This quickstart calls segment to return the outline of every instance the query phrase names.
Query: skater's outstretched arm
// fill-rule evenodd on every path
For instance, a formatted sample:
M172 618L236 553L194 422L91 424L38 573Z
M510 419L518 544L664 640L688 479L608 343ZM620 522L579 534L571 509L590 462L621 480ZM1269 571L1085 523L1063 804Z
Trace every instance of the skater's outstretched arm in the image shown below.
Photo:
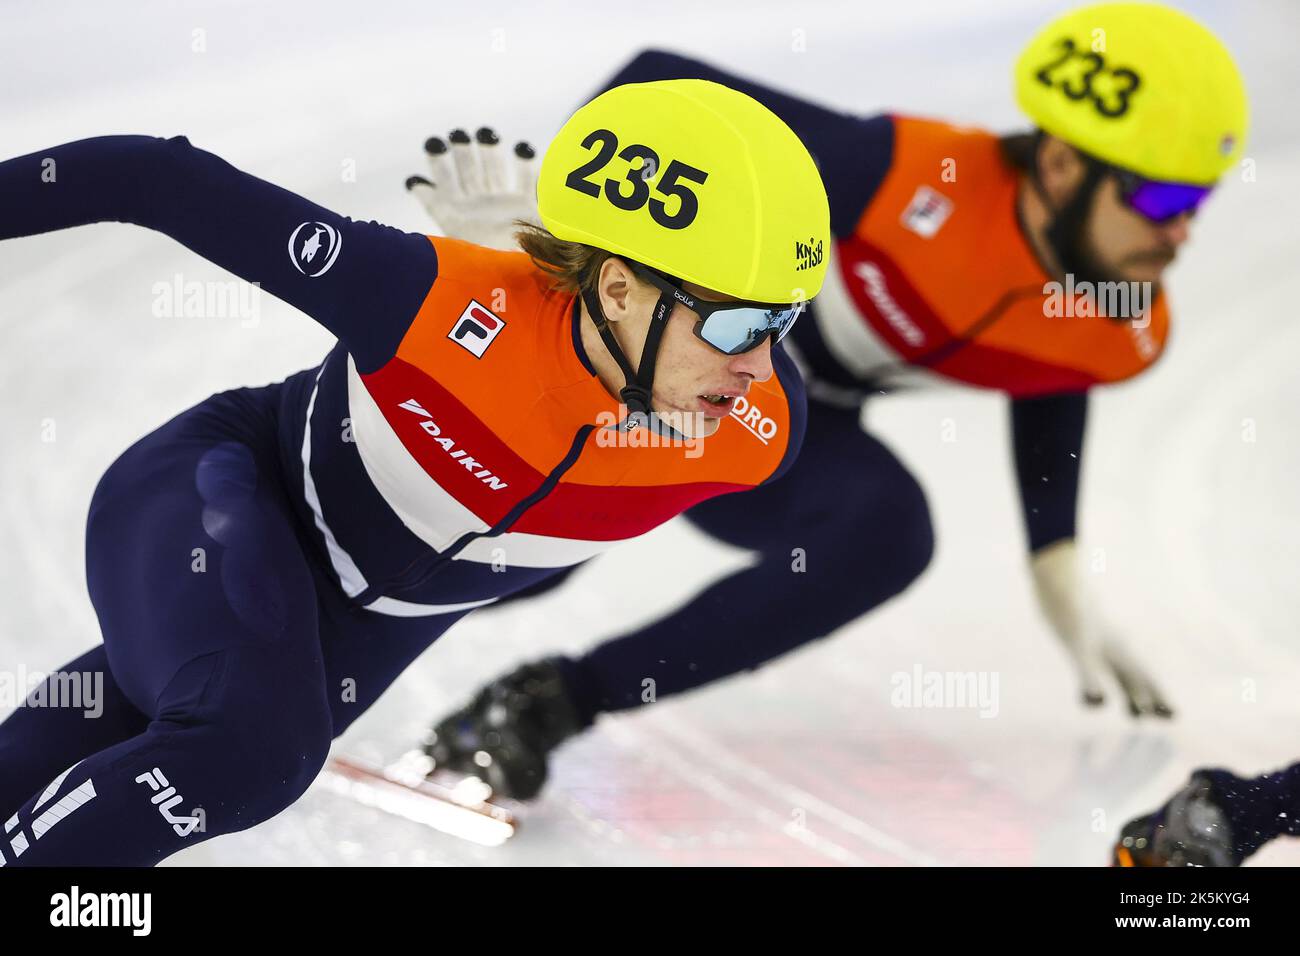
M1013 445L1016 469L1031 554L1030 562L1036 593L1044 613L1077 670L1084 702L1093 706L1105 701L1104 681L1108 677L1118 683L1132 715L1172 716L1172 709L1143 667L1134 659L1119 636L1111 631L1083 584L1075 534L1078 486L1087 413L1087 392L1017 399L1012 402Z
M0 239L31 235L84 224L112 221L132 223L162 232L248 282L253 282L316 319L344 342L363 374L380 366L392 356L437 275L437 256L429 238L376 223L355 221L239 170L217 156L193 146L184 135L168 139L121 134L76 141L0 163Z
M1013 451L1026 531L1030 550L1035 553L1056 542L1075 537L1078 486L1088 405L1087 391L1039 397L1014 399L1011 404Z

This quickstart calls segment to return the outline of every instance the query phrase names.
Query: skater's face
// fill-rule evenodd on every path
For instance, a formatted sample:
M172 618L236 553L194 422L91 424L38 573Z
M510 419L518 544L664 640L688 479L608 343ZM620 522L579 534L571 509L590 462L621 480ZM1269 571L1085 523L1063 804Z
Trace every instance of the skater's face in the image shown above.
M697 314L676 302L664 331L657 356L651 406L657 414L686 437L703 438L713 434L734 406L737 397L746 395L753 383L767 381L773 374L770 340L742 354L726 355L696 336ZM634 369L639 366L652 314L661 294L658 289L636 276L629 265L616 258L609 258L602 266L599 289L602 305L617 340ZM603 345L598 345L595 354L604 360L595 362L601 378L616 395L624 379ZM685 282L684 290L700 299L731 302L734 298ZM613 365L608 377L604 372Z
M1175 260L1178 250L1189 239L1192 213L1184 213L1164 223L1154 223L1131 208L1121 197L1119 184L1114 176L1106 176L1101 182L1094 197L1091 213L1085 224L1085 239L1094 259L1100 264L1106 273L1123 281L1159 283L1164 272Z
M1162 223L1156 223L1139 213L1124 200L1120 182L1114 174L1106 174L1099 182L1083 224L1082 247L1101 274L1112 280L1159 283L1165 270L1173 263L1180 248L1190 237L1192 213L1184 213ZM1058 210L1067 204L1081 186L1087 174L1087 164L1079 153L1061 140L1048 136L1044 140L1039 157L1040 178L1053 205Z

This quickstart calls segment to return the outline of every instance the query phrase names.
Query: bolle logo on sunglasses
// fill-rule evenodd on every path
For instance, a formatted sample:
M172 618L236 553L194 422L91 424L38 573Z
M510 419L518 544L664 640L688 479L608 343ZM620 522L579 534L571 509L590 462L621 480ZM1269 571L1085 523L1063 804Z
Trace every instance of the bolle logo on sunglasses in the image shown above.
M820 265L824 257L824 243L821 239L815 242L810 238L807 242L795 241L795 251L796 271L800 271Z

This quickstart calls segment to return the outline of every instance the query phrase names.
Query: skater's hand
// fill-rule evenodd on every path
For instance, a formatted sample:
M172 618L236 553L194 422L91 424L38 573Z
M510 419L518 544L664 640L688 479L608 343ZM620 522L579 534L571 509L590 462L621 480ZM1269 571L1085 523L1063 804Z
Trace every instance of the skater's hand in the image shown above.
M1135 716L1147 714L1167 718L1173 715L1172 709L1150 677L1086 599L1079 577L1077 547L1071 538L1055 543L1037 552L1031 560L1033 578L1040 605L1071 659L1079 679L1084 703L1090 706L1100 706L1105 700L1105 682L1108 675L1117 682L1127 701L1130 713Z
M449 143L436 136L428 139L424 146L430 176L411 176L405 185L420 201L433 220L436 229L443 235L498 249L513 250L518 248L513 235L518 219L537 222L535 152L527 142L515 144L513 162L508 164L503 156L499 138L489 127L478 129L473 142L463 129L452 130Z

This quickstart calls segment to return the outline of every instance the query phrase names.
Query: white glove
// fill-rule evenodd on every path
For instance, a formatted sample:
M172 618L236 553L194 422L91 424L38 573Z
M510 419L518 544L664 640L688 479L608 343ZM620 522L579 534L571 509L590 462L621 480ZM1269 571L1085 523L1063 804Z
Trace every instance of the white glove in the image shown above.
M407 179L406 186L420 201L433 220L436 229L443 235L498 249L513 250L518 248L514 238L515 220L537 221L535 152L527 142L519 142L514 149L513 175L508 172L499 139L491 129L484 127L476 131L476 146L463 129L452 130L449 147L441 138L431 137L424 146L431 177L413 176Z
M1135 716L1146 714L1171 718L1173 711L1151 679L1091 606L1085 608L1085 593L1080 581L1077 549L1074 539L1064 539L1044 548L1031 557L1031 568L1037 596L1044 613L1069 654L1079 677L1084 702L1092 707L1102 704L1105 698L1104 678L1108 671L1118 683L1128 702L1130 713Z

